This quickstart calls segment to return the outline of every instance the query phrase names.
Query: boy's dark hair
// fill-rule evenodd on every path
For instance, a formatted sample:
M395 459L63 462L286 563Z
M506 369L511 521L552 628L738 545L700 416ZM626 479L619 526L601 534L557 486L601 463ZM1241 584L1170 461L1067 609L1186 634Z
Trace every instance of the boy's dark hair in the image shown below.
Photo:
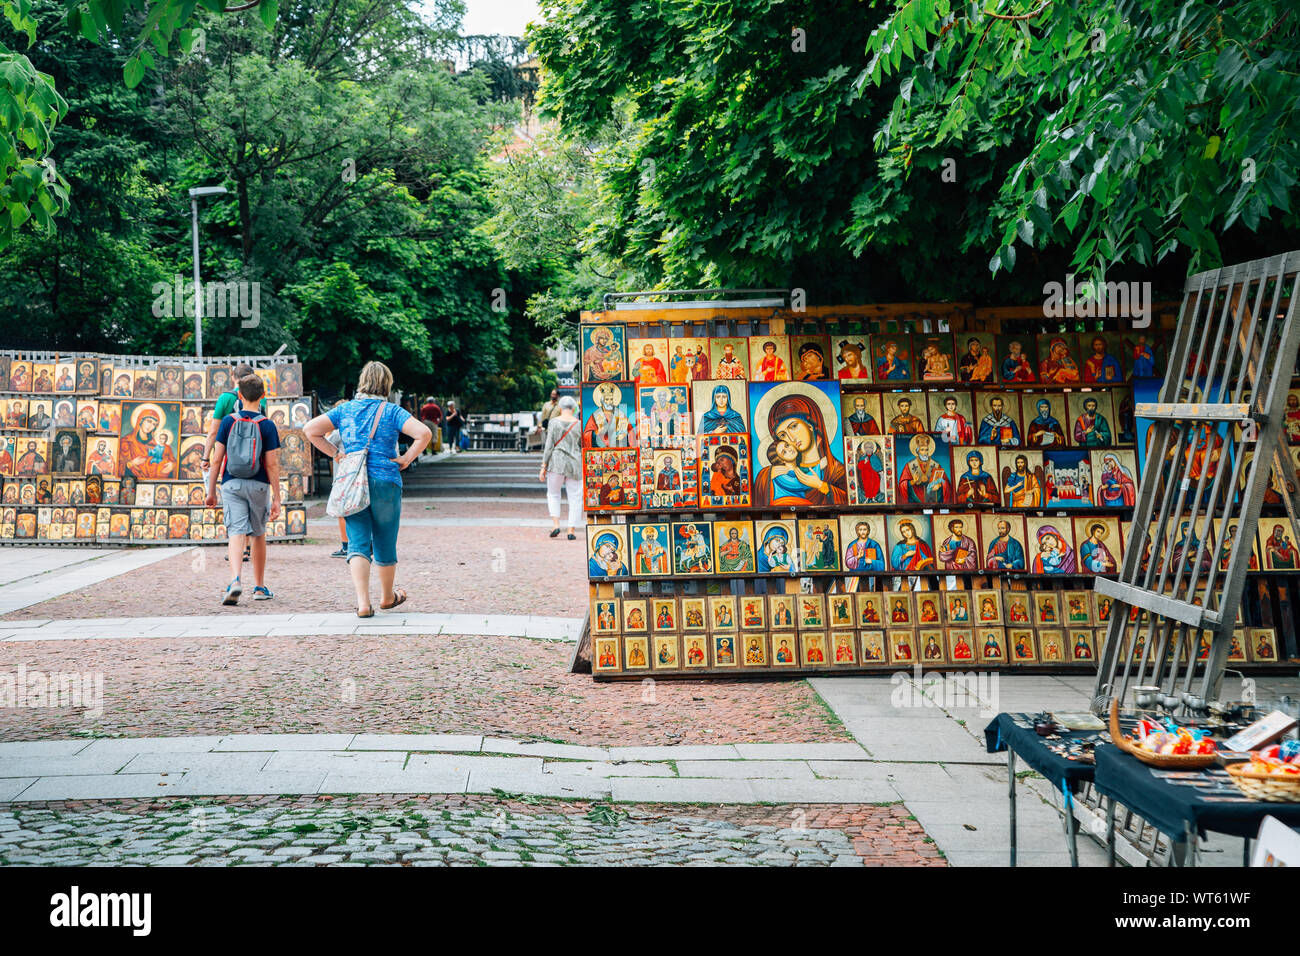
M265 390L264 384L260 378L254 374L250 374L238 379L238 392L245 401L258 401L263 397Z

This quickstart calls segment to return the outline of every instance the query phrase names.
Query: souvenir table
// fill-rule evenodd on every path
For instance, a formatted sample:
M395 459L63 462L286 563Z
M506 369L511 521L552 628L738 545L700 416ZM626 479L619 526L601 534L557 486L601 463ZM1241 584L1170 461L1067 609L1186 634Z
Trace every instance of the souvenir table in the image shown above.
M1249 799L1233 784L1225 770L1219 767L1197 772L1161 770L1150 767L1114 746L1103 746L1096 749L1094 785L1107 800L1107 843L1109 863L1114 866L1114 825L1116 804L1122 804L1162 832L1173 842L1184 846L1183 855L1186 865L1195 865L1195 837L1213 831L1244 838L1244 859L1249 860L1249 845L1266 816L1272 816L1288 826L1300 827L1300 803L1270 802Z
M1072 796L1082 784L1093 780L1095 765L1085 759L1071 759L1053 748L1065 749L1077 744L1098 742L1101 731L1070 731L1062 729L1054 731L1052 739L1040 736L1034 728L1038 715L1019 713L1001 713L985 728L986 752L995 753L1006 751L1008 755L1009 838L1010 866L1016 866L1016 761L1018 756L1055 786L1061 789L1066 811L1064 822L1072 867L1077 865L1077 825L1072 812Z

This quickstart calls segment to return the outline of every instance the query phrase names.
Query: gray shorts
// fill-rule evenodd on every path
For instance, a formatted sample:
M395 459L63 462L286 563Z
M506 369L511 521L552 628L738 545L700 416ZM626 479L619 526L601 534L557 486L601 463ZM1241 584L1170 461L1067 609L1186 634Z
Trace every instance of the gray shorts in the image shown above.
M264 536L270 501L270 485L266 482L229 477L221 483L221 494L227 536L242 534L256 536Z

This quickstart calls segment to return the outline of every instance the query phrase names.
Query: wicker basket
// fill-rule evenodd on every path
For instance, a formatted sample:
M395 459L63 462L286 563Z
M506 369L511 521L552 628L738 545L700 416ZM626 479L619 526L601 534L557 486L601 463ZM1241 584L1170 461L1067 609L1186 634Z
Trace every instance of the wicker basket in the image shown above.
M1219 763L1217 754L1207 754L1165 755L1152 753L1144 750L1124 737L1120 729L1118 717L1118 699L1112 699L1109 716L1110 726L1110 735L1113 743L1145 764L1161 769L1193 770L1206 769Z
M1228 765L1226 769L1230 777L1243 794L1249 798L1262 801L1295 803L1300 802L1300 775L1285 775L1265 774L1248 771L1249 761Z

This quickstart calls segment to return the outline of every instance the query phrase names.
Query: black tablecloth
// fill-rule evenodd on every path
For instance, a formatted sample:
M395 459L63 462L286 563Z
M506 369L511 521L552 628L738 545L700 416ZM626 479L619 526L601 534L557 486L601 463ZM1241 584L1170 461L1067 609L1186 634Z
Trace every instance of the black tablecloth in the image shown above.
M1071 792L1077 792L1081 784L1093 779L1094 767L1091 763L1065 758L1048 749L1048 741L1037 734L1032 728L1026 729L1016 725L1013 718L1020 717L1033 724L1031 715L1001 713L985 728L986 752L995 753L1010 749L1023 761L1057 787L1068 786ZM1060 736L1064 742L1074 738L1087 738L1095 735L1093 731L1079 732L1062 731Z
M1193 824L1202 837L1209 830L1242 837L1255 837L1263 817L1270 814L1291 827L1300 827L1300 803L1280 803L1249 800L1229 780L1227 788L1208 793L1195 787L1177 783L1113 745L1107 745L1096 748L1095 785L1100 792L1132 810L1164 833L1179 841L1184 840L1188 823ZM1198 778L1228 780L1226 773L1219 768L1197 774Z

